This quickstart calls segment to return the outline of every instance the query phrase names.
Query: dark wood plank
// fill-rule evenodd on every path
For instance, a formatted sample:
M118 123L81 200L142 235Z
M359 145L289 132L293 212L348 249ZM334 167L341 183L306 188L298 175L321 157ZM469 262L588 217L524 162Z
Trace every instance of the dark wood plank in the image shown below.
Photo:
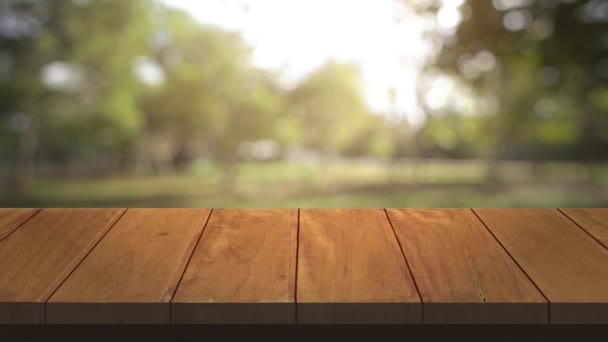
M300 216L297 291L298 323L420 323L422 318L420 298L386 214L383 209L301 209Z
M0 280L0 323L45 323L45 302L49 297L108 230L124 211L124 209L43 209L0 243L0 269L2 273Z
M493 237L470 209L386 209L404 252L423 301L424 323L548 323L548 304L544 297Z
M4 239L39 211L39 209L22 209L4 208L0 208L0 241L4 240Z
M608 208L587 208L567 209L559 209L566 215L580 226L586 231L608 248Z
M210 209L129 209L104 238L62 285L47 303L47 323L170 323L170 309L169 304L210 212Z
M505 247L515 260L537 285L550 302L550 323L608 323L608 250L592 238L556 209L475 209L475 211L496 237Z
M295 262L296 258L298 209L215 209L212 214L172 302L172 322L177 323L293 323L295 314Z

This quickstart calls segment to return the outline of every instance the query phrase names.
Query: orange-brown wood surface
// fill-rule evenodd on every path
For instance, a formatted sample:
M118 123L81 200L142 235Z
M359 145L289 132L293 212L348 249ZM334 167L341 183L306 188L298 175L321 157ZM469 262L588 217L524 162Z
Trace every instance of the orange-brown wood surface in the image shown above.
M470 209L386 209L404 252L424 303L424 323L547 323L548 317L547 312L548 306L544 297L497 242Z
M1 241L23 224L40 210L38 209L22 209L4 208L0 208L0 241Z
M577 208L575 209L560 209L561 211L585 230L606 247L608 248L608 208Z
M45 323L45 303L49 297L108 230L124 211L124 209L43 209L0 243L0 323Z
M170 313L169 302L173 295L197 240L210 213L210 209L129 209L48 301L47 306L47 323L170 323Z
M295 318L295 277L298 213L298 209L215 209L212 214L180 284L172 304L173 323L293 323Z
M443 323L608 323L608 209L127 209L42 209L0 209L0 296L0 323Z
M506 248L514 259L531 278L550 302L550 323L608 323L608 250L556 209L475 209L475 211L494 235Z
M350 323L364 322L369 323L417 323L421 321L421 307L420 298L384 209L300 209L300 220L297 286L298 323L314 323L327 322Z

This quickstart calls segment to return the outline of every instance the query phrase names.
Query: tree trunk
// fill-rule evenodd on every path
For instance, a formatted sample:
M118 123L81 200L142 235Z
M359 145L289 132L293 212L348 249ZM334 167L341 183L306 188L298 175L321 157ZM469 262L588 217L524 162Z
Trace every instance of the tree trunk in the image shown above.
M238 164L234 161L228 160L224 160L220 162L220 166L222 171L221 184L222 189L230 194L235 193L238 188Z
M594 109L587 105L583 105L583 109L579 113L577 121L580 139L578 144L579 146L579 161L584 167L583 178L583 182L588 185L592 185L594 181L593 176L593 170L592 166L595 156L595 148L597 129L594 118Z
M489 158L487 162L486 184L485 184L488 189L493 189L499 186L501 183L500 169L501 169L502 160L500 156L494 155Z
M487 170L485 182L485 188L491 191L495 190L503 185L501 174L502 163L504 158L504 152L506 144L509 134L504 131L509 128L506 127L502 128L498 128L496 129L498 136L495 145L493 153L488 157L487 162Z
M39 124L37 119L31 116L31 120L27 128L20 134L17 146L15 167L14 172L14 187L17 192L21 191L26 187L27 187L35 175L35 159L38 142Z

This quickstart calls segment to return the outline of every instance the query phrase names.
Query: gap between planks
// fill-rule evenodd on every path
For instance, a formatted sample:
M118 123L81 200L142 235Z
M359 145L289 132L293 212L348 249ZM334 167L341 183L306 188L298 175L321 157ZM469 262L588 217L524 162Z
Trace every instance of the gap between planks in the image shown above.
M473 213L476 218L480 221L485 228L503 249L511 259L530 281L544 298L547 303L547 323L551 325L551 302L545 294L533 279L513 256L508 250L489 228L488 226L481 218L473 208L469 208Z
M298 208L297 211L296 237L295 273L293 300L294 298L294 324L298 324L298 306L297 295L298 273L299 255L300 233L300 208Z
M561 209L560 208L556 208L556 209L573 223L581 229L582 229L584 233L585 233L594 240L608 250L608 246L601 241L592 234L591 232L584 228L582 224L580 224Z
M1 237L0 238L0 242L1 242L10 236L20 228L23 226L35 216L43 209L41 208L36 208L34 212L27 218L6 234L5 236ZM27 208L22 208L25 209ZM30 208L33 209L35 208Z
M421 310L421 324L424 324L424 302L417 283L406 256L401 242L398 238L393 224L388 213L386 208L382 208L385 214L391 228L393 235L399 246L402 255L409 272L412 278L415 288L420 300L421 306L420 304Z
M109 232L120 220L126 213L130 208L126 208L111 221L110 222L109 227L93 245L85 255L81 259L72 269L64 279L60 282L46 299L44 302L44 314L45 324L47 324L47 305L48 301L70 277L78 267L90 254Z
M172 303L175 296L184 276L189 265L191 261L195 251L201 240L207 226L213 213L214 209L212 207L203 225L201 232L196 240L196 242L193 247L190 251L190 256L186 259L188 259L184 268L183 269L182 273L179 278L171 296L171 298L168 303L169 307L169 323L173 325L173 307ZM188 249L184 252L184 253L188 252Z
M572 222L555 208L503 209L492 209L476 208L474 211L505 248L510 250L512 258L517 261L549 301L549 319L551 324L560 323L607 323L608 301L608 292L603 285L608 277L608 269L605 262L608 256L608 250L585 232L581 232L577 225Z

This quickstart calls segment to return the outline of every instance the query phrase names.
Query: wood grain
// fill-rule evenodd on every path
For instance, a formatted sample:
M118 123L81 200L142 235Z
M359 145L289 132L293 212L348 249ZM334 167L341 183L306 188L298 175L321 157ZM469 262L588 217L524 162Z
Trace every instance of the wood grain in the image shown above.
M550 323L608 323L608 250L584 232L565 216L555 209L475 209L475 211L496 237L505 247L515 260L531 278L550 301Z
M378 209L301 209L300 214L300 222L297 288L298 323L421 323L421 306L420 299L402 253L384 210Z
M2 273L0 280L0 323L45 323L45 302L49 297L108 230L124 211L124 209L43 209L0 243L0 269Z
M319 209L167 209L32 209L0 209L0 323L360 323L604 323L608 323L608 209Z
M608 248L608 208L578 208L576 209L560 209L561 211L580 226L586 231Z
M169 303L210 212L210 209L129 209L104 238L49 300L47 304L47 323L170 323L170 312Z
M423 301L424 323L548 323L548 304L544 297L487 230L470 209L387 209L388 215L402 247Z
M295 268L297 241L298 209L215 209L188 266L172 303L172 322L177 323L293 323L295 314Z
M4 239L24 223L39 211L39 209L22 209L4 208L0 208L0 241L4 240Z

